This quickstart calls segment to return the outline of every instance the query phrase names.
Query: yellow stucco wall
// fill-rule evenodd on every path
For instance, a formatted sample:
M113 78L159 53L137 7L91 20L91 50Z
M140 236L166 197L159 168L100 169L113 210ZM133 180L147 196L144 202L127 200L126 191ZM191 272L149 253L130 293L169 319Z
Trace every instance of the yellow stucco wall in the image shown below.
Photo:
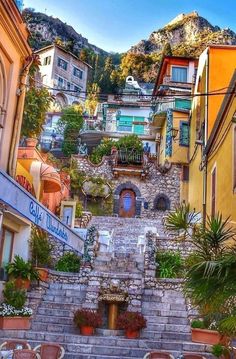
M236 67L236 46L220 47L221 46L216 47L212 46L213 47L209 47L209 87L208 91L210 92L227 87L228 87L234 71ZM216 96L209 96L208 101L208 134L209 136L213 126L224 97L224 95L220 95ZM224 89L223 92L227 91L227 89Z
M173 163L178 163L187 164L188 162L188 148L189 147L180 145L180 126L181 122L188 122L189 120L189 114L185 112L175 111L173 111L173 127L174 129L178 129L179 131L176 138L172 142L172 155L171 157L167 157L168 161L172 162Z
M219 141L223 140L221 144L218 149L209 156L208 162L208 166L207 189L207 213L210 214L211 212L211 175L212 171L216 166L216 211L222 214L223 218L230 216L233 224L236 225L236 193L234 190L233 171L234 173L233 156L235 150L233 146L234 129L236 125L231 122L234 114L236 110L236 99L234 98L229 109L223 125L220 131L217 135L215 142L217 144ZM228 131L226 136L224 137L224 131Z

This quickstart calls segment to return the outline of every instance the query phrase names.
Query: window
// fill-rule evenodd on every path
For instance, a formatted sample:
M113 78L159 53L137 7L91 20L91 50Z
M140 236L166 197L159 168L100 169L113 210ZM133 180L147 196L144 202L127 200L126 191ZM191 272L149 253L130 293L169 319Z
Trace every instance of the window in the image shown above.
M74 91L77 91L75 92L80 93L81 92L81 88L75 85L74 86Z
M189 109L187 110L191 109L191 101L186 99L176 98L175 101L175 108L182 109Z
M71 86L70 82L67 82L67 90L70 90L71 88Z
M74 76L79 78L82 79L83 77L83 71L75 67L73 69L73 74Z
M63 88L64 83L64 79L60 77L58 77L58 87Z
M144 124L142 124L144 121L144 117L135 117L133 118L134 126L134 130L133 132L138 135L144 134Z
M58 67L62 68L63 70L67 71L68 63L64 60L58 57L58 64L57 62Z
M154 201L154 208L153 208L154 210L163 211L170 210L170 201L168 197L164 194L160 194L159 196L158 194Z
M120 116L118 120L117 126L117 130L120 131L128 132L132 132L133 117L131 116Z
M51 56L48 56L44 58L43 65L50 65L51 63Z
M182 169L182 181L189 181L189 167L187 166L183 166Z
M179 144L182 146L189 146L189 124L186 122L181 122L180 125L180 135Z
M175 82L185 82L186 84L187 80L187 68L183 67L179 67L173 66L172 69L172 81Z
M6 264L7 264L11 261L12 257L12 253L14 236L14 232L11 231L3 227L2 236L2 242L0 254L1 268L4 268Z
M214 168L213 172L212 170L211 179L211 216L214 217L216 212L216 168Z

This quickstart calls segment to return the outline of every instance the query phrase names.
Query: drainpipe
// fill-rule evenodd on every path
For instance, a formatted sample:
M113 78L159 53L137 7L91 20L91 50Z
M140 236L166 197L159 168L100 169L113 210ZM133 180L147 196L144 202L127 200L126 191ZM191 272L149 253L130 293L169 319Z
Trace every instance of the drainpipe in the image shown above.
M15 159L17 154L18 145L20 137L20 133L22 122L22 116L24 105L25 92L26 82L28 71L33 61L33 56L26 57L26 61L23 67L20 72L20 81L19 87L17 90L17 98L16 109L14 119L14 126L13 128L11 142L9 159L8 164L8 172L10 176L14 178L15 177L16 167L16 163Z
M202 155L203 167L203 217L203 224L204 228L206 226L207 208L207 155L203 155L207 144L208 138L208 94L207 96L209 89L209 49L207 50L206 71L206 83L205 94L206 92L205 99L205 113L204 134L204 144L202 149L203 153Z

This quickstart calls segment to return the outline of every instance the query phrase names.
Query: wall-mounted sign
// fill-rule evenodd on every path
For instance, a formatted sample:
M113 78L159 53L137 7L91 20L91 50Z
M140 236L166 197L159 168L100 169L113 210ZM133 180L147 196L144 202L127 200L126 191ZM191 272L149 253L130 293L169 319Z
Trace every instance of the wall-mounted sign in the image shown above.
M40 203L30 194L25 190L15 181L4 172L0 170L0 202L2 202L13 209L16 212L58 239L76 250L81 253L83 253L84 246L84 242L82 238L67 226L60 221L57 217Z

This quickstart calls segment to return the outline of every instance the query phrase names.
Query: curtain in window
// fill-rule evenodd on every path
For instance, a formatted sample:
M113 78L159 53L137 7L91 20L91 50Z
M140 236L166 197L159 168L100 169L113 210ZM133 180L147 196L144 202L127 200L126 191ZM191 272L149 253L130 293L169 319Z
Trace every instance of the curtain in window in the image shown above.
M187 68L181 67L172 67L172 81L177 82L187 82Z

